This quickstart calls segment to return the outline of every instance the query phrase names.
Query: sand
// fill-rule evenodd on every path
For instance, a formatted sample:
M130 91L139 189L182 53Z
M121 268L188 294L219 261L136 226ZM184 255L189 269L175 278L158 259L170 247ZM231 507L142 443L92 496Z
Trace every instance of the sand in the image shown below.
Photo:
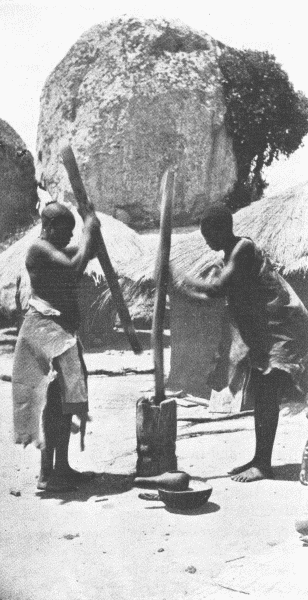
M178 512L167 509L162 502L141 500L137 495L142 491L132 486L132 477L136 466L135 411L137 399L153 386L153 375L147 374L111 377L90 375L89 390L92 421L88 425L85 451L80 453L78 435L71 436L70 461L74 468L96 471L96 479L72 493L54 495L36 491L40 452L31 446L25 450L12 444L11 382L0 381L1 413L0 465L1 475L0 600L169 600L234 598L248 596L252 598L306 598L308 589L306 573L308 549L301 541L294 527L295 519L308 512L308 488L300 485L298 478L301 455L308 433L308 424L303 407L295 414L290 414L287 408L282 409L273 458L275 479L243 484L231 481L227 474L229 468L251 458L254 446L253 418L248 416L233 420L202 422L209 414L204 407L178 407L178 434L177 445L178 467L191 475L193 488L209 483L214 489L207 504L195 511ZM137 358L130 352L109 352L85 355L89 369L152 368L152 357L150 351ZM12 353L4 351L0 357L0 374L11 374Z

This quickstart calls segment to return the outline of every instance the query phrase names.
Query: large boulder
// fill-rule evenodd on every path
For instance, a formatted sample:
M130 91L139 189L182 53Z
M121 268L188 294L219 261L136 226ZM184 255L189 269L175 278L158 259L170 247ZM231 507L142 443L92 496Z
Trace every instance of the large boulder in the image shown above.
M65 171L59 160L60 145L68 141L72 144L89 196L99 210L118 218L135 228L156 225L159 221L159 181L170 158L177 156L179 165L174 206L174 224L184 225L196 222L202 213L205 204L219 201L231 190L236 179L236 165L231 139L227 136L224 119L226 110L223 96L218 59L221 45L206 34L197 32L181 24L162 20L141 20L126 17L95 26L81 36L48 78L42 92L37 144L38 160L38 172L53 197L72 200L72 193Z
M20 137L8 123L0 119L0 228L0 242L4 242L7 237L16 232L17 228L28 226L33 220L38 199L33 157Z

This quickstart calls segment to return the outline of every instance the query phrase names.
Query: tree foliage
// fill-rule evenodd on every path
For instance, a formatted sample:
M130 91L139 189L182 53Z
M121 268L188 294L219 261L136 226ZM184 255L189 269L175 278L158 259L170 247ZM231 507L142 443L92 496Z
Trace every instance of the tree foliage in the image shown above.
M220 57L219 64L223 77L223 86L227 109L226 122L228 132L232 137L238 168L238 181L228 199L229 207L235 210L260 198L267 184L262 175L263 167L271 165L272 161L281 154L288 156L300 146L303 138L308 132L308 99L300 92L296 92L287 75L276 61L274 56L266 52L225 48Z

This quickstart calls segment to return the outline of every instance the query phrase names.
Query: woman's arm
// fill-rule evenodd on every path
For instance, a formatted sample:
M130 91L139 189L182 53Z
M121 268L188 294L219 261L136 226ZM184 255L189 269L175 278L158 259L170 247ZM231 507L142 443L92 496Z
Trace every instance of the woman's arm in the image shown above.
M206 303L211 301L211 298L205 293L199 292L190 288L183 286L180 288L180 292L192 299L195 300L201 301Z
M254 255L254 245L249 239L242 239L235 247L226 264L218 274L213 275L210 283L190 276L185 277L182 284L196 288L197 292L201 292L211 297L219 297L225 295L232 281L240 280L242 278L245 271L249 272L251 268Z
M58 267L62 269L74 270L78 277L82 274L89 260L94 256L95 252L96 239L100 228L100 222L94 213L89 215L85 218L83 231L80 243L78 248L67 252L59 250L47 240L43 239L39 239L29 250L27 258L27 265L30 270L36 264L48 263L54 267Z

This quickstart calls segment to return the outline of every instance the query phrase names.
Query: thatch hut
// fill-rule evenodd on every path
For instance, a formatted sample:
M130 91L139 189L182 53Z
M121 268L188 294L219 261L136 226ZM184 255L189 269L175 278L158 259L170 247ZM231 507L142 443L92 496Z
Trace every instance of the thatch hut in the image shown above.
M40 233L41 225L37 224L33 227L20 239L0 254L0 315L3 320L14 322L16 318L16 285L19 280L19 289L20 307L22 311L26 311L30 292L30 282L25 266L25 261L27 250ZM87 344L90 335L99 338L110 332L113 328L115 320L115 309L108 300L110 296L104 274L97 258L88 263L80 288L80 305L82 316L81 338ZM143 257L143 245L139 235L121 222L108 215L97 213L101 223L102 234L113 266L120 279L123 278L123 288L129 290L128 295L133 296L130 290L134 287L134 283L127 274L133 264ZM82 231L82 219L74 208L76 224L72 241L73 245L77 243Z
M308 307L308 284L307 280L308 264L308 215L308 181L286 190L283 194L267 197L241 210L234 215L235 230L238 235L249 236L261 247L265 250L277 266L280 272L290 283L305 305Z

